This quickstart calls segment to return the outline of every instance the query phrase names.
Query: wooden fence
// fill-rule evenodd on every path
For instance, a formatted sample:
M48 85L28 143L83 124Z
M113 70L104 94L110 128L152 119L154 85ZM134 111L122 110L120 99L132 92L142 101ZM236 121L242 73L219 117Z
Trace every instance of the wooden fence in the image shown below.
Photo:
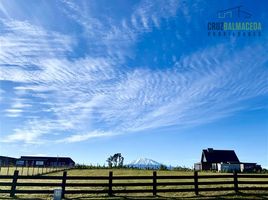
M0 175L13 175L14 173L14 171L18 170L21 176L22 175L28 175L26 176L35 175L40 175L45 174L62 171L66 170L70 168L69 166L34 166L36 167L30 166L0 166Z
M65 170L62 176L50 176L46 175L32 176L19 175L17 170L15 171L13 176L3 175L5 176L0 176L0 193L6 193L13 197L17 194L53 194L54 189L62 189L62 198L66 194L106 194L110 196L117 194L144 193L149 193L153 195L164 192L194 192L197 196L199 192L220 191L232 191L236 192L246 190L259 190L268 191L268 174L238 174L235 172L231 174L200 175L195 171L193 175L175 176L167 176L157 175L157 172L153 172L152 176L114 176L113 172L109 172L109 176L67 176L67 172ZM38 186L38 190L32 188ZM171 186L171 188L166 188L166 186ZM137 189L128 189L133 187ZM183 186L182 189L178 187ZM8 182L5 180L11 180ZM41 182L45 180L47 182ZM25 189L20 189L22 187Z

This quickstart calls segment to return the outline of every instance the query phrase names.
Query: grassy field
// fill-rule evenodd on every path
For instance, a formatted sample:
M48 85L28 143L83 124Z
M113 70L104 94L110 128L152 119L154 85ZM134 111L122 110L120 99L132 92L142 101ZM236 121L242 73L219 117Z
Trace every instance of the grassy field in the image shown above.
M66 199L75 199L79 200L94 199L268 199L268 191L253 191L236 194L232 191L227 192L200 192L200 195L198 197L193 193L190 192L186 193L159 193L157 197L153 197L151 193L122 195L116 194L116 197L109 197L106 195L66 195ZM72 170L68 170L67 175L70 176L108 176L110 169L83 170L73 169ZM152 175L153 171L149 170L120 169L113 169L113 176L127 176ZM18 195L16 199L33 199L37 200L52 199L52 195ZM193 172L169 171L157 171L157 175L193 175ZM194 186L158 186L158 188L190 188ZM122 182L152 182L152 180L127 180ZM130 189L151 189L151 186L146 186L142 187L140 186L138 187L131 187ZM51 187L42 188L38 187L31 187L31 189L56 189ZM84 190L89 189L98 189L96 188L86 188L88 187L80 188L76 188L72 187L72 189ZM200 175L211 175L216 173L208 172L201 172ZM60 180L45 180L42 182L60 182ZM2 195L1 199L13 199L7 196L9 195ZM62 172L55 172L48 175L62 175ZM129 189L128 187L113 187L113 189ZM233 179L223 179L219 178L217 181L223 180L228 181ZM29 187L18 187L18 189L29 189ZM205 186L208 187L223 187L220 185L215 186ZM31 180L31 182L40 182L40 180ZM0 185L0 189L9 189L2 186ZM27 182L30 180L19 180L19 183L23 181ZM188 180L175 180L178 181L192 181L193 180ZM121 182L118 180L114 180L113 183ZM202 179L202 181L212 181L207 179ZM165 180L165 182L170 181L175 181L173 180ZM96 183L96 181L91 181L92 183ZM229 186L224 184L225 188ZM67 183L71 182L69 179ZM67 187L66 190L71 189ZM106 182L104 181L97 181L100 182ZM79 182L77 181L71 181L74 182ZM261 179L257 179L260 181ZM83 181L79 181L80 183ZM233 185L229 185L231 187ZM0 181L3 182L3 180Z

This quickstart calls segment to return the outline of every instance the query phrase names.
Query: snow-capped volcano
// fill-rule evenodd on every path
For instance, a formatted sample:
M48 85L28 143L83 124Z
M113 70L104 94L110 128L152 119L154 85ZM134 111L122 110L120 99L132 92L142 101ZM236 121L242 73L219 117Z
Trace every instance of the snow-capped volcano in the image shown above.
M151 159L145 158L142 158L135 160L131 162L126 166L130 167L145 169L159 169L162 164Z

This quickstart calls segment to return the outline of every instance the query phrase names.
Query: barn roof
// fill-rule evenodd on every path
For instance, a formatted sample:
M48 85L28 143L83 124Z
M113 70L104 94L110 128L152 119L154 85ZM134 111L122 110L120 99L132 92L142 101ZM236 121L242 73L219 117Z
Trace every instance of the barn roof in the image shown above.
M234 150L215 150L211 148L207 148L209 149L203 149L201 161L205 162L214 163L222 163L220 162L227 163L239 163L239 160Z

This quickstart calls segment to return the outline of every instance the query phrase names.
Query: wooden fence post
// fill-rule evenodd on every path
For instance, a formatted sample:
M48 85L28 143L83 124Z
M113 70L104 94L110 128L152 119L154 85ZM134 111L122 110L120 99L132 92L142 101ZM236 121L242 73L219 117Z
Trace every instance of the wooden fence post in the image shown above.
M198 187L198 171L194 171L194 184L195 194L198 195L199 194Z
M237 172L235 171L233 172L233 176L234 180L233 178L234 184L234 190L237 194L238 192L238 183Z
M62 185L62 198L64 198L65 192L66 183L67 175L67 171L65 171L63 172Z
M112 189L112 185L113 173L111 170L109 173L109 186L108 195L111 196L113 195Z
M156 196L157 194L157 172L155 171L153 171L153 195Z
M16 187L18 176L19 171L17 170L14 171L14 172L12 184L10 193L10 197L14 197L16 192Z

